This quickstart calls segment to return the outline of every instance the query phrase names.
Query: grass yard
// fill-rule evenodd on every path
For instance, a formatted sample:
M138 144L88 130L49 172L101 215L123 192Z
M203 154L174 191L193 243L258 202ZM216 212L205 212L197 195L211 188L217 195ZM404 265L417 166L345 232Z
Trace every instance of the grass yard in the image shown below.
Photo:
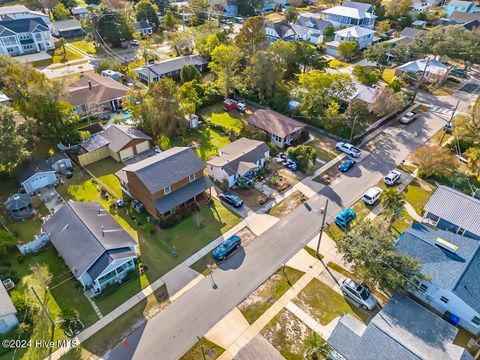
M293 301L297 305L321 324L324 325L328 324L337 317L345 313L349 313L365 323L368 319L369 315L346 300L339 294L318 279L313 279L299 294Z
M147 320L159 313L169 303L165 296L166 292L164 287L157 290L114 321L103 328L86 340L78 347L65 354L61 359L64 360L84 360L102 357L107 351L115 346L120 342L132 331L143 324Z
M202 337L199 341L197 341L193 347L180 358L180 360L199 360L203 359L202 348L203 345L203 350L205 354L205 360L212 360L216 359L221 356L221 354L226 350L221 347L213 343L206 339L207 338Z
M348 67L350 64L347 63L336 59L333 59L328 62L328 67L332 69L338 69Z
M109 157L101 160L87 166L86 167L89 171L112 191L121 197L122 193L120 183L114 173L124 167L124 164L116 161Z
M99 50L95 48L94 42L76 38L77 39L73 39L67 40L68 43L82 51L90 55L95 55L100 52Z
M304 360L305 342L306 338L310 335L311 331L305 324L287 309L283 309L261 330L260 334L276 348L286 360Z
M317 256L316 250L311 248L308 246L304 246L304 250L306 251L313 257L320 259L320 260L324 258L325 257L321 254L319 253Z
M410 228L413 223L414 219L410 216L406 210L402 210L401 217L392 224L392 228L391 229L395 236L399 235L405 231Z
M289 267L285 267L278 270L267 280L243 301L238 307L247 321L252 324L285 293L286 293L290 286L296 283L304 274L303 272Z
M54 322L62 308L73 307L80 313L80 318L86 328L98 320L97 316L87 299L83 294L76 281L53 247L49 246L37 255L21 257L17 249L12 249L0 257L0 272L3 276L12 278L16 285L15 291L28 298L30 303L39 305L29 287L33 286L44 302ZM67 338L57 326L52 334L51 325L45 316L40 312L30 337L31 341L40 340L58 340ZM39 347L31 347L17 350L16 358L35 359L41 359L47 357L50 349ZM32 274L31 266L36 264L44 265L48 273L52 278L49 284L50 292L44 292L45 286L38 277ZM11 359L13 353L9 352L0 356L2 360Z
M63 50L60 46L59 48L55 49L52 60L53 64L62 63L74 60L81 59L82 55L70 50L71 49L66 48L66 53L65 57L64 54Z
M421 180L413 180L407 187L405 191L405 200L413 206L416 211L418 215L423 216L423 208L430 198L433 192L430 188L430 186ZM422 187L421 183L424 183Z
M382 78L385 82L390 83L392 82L395 76L395 69L386 69L383 71Z
M296 208L305 202L308 199L299 191L295 191L295 192L279 203L271 208L268 212L269 215L274 216L279 218L283 218Z
M203 108L197 113L202 116L205 121L221 127L226 131L230 131L231 130L238 134L244 129L247 124L246 120L251 113L248 109L244 114L238 111L232 111L228 112L224 111L223 107L223 103L219 103Z
M313 146L316 149L317 159L321 160L325 163L335 158L339 153L335 149L335 141L332 140L320 135L314 134L310 134L314 139L308 142L307 145Z

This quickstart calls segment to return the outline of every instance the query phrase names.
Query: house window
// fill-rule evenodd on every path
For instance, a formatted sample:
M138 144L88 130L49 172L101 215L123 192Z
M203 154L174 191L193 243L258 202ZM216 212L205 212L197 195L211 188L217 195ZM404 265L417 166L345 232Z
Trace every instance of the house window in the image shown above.
M474 316L472 320L471 319L472 323L474 323L476 325L480 325L480 318L476 316Z
M193 175L189 175L189 182L193 182L195 179L195 174L191 174Z
M440 298L440 302L441 301L444 303L448 303L449 301L449 299L443 296Z
M427 288L428 290L428 286L426 286L426 285L422 283L423 284L420 284L419 288L421 292L426 292Z
M171 186L168 186L163 189L164 190L164 194L166 195L170 193L171 191Z

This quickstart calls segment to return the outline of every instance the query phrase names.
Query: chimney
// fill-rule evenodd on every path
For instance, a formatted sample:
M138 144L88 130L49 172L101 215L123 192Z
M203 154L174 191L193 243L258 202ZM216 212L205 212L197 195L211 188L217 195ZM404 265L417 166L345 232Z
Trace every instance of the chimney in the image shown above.
M92 90L92 85L90 80L88 80L89 90Z

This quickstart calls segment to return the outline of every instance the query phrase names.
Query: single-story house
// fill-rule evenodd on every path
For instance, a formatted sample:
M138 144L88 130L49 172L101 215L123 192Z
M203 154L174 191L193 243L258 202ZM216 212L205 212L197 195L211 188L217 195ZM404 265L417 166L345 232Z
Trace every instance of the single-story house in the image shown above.
M43 231L48 234L51 242L73 274L81 284L85 290L90 289L95 293L99 293L108 285L120 282L128 272L135 270L136 249L137 243L99 203L93 202L70 202L66 203L42 225Z
M444 230L450 231L463 236L475 239L480 240L480 200L449 187L441 185L437 189L426 204L424 208L424 221Z
M471 1L457 0L451 0L445 7L445 12L447 16L451 16L450 15L455 12L472 13L477 11L476 9L475 2Z
M25 190L26 194L32 194L39 190L52 185L56 185L58 181L55 170L54 170L49 162L45 159L35 159L33 160L28 160L21 165L16 174L16 177L18 181Z
M89 139L80 145L82 149L82 153L78 155L79 162L84 166L110 156L117 161L124 161L144 152L150 151L150 145L151 137L145 134L141 131L129 125L112 124L103 131L92 135Z
M457 24L461 24L461 25L475 21L475 20L480 21L480 12L470 13L461 12L455 11L449 16L449 20Z
M420 263L422 272L426 275L428 279L418 279L418 285L410 287L409 292L430 307L436 310L443 316L476 335L480 334L480 284L478 280L478 276L480 269L480 241L443 230L435 229L420 223L414 223L411 228L400 235L395 244L395 248L401 253L410 256Z
M66 20L61 20L55 21L50 24L50 28L53 36L67 39L71 38L80 37L86 34L85 33L79 22L75 19L68 19Z
M253 127L265 131L269 139L276 145L281 148L299 143L306 132L306 124L300 122L272 110L258 109L246 121Z
M411 72L415 73L419 75L425 70L424 81L434 84L441 84L446 80L451 69L452 68L436 60L432 59L429 60L425 59L418 59L420 60L411 61L399 66L395 70L395 76L401 77L403 73ZM428 66L426 65L428 60Z
M92 74L83 77L79 80L69 85L67 89L68 94L66 100L75 107L75 111L81 118L85 118L89 116L101 114L106 112L115 111L122 108L122 101L127 96L130 91L128 87L110 78L96 74Z
M4 334L8 332L16 326L19 322L16 315L17 311L5 287L0 280L0 334Z
M341 57L341 55L338 51L338 46L343 43L350 41L356 41L358 45L358 49L360 50L364 49L373 43L379 40L375 35L375 31L363 27L357 26L351 27L335 31L335 37L333 41L327 43L326 53L332 56L337 57Z
M35 213L35 209L32 203L32 198L29 194L21 193L15 193L7 199L7 201L3 204L8 211L11 217L16 220L23 220L32 217Z
M366 325L348 313L343 315L326 340L332 349L329 359L368 360L373 359L378 360L423 360L427 359L444 360L473 360L472 355L464 348L453 343L459 330L446 321L434 314L404 295L396 293L379 313Z
M140 80L146 83L151 83L159 81L161 78L166 77L178 78L182 68L187 65L194 65L201 72L206 71L208 63L207 59L197 55L189 55L163 61L154 64L150 64L134 69Z
M180 214L201 206L210 196L210 189L213 185L212 181L204 174L205 165L189 147L174 147L160 153L135 163L126 166L115 174L119 180L124 194L128 197L140 201L152 216L165 222L175 219L175 215Z
M78 20L82 19L86 17L88 13L88 10L86 6L78 6L71 9L71 11L72 15Z
M146 21L142 21L136 22L134 26L136 31L140 33L144 36L152 35L153 31L153 26L149 24L148 20L144 20Z
M207 173L215 180L221 182L226 181L229 187L234 186L242 178L249 175L253 175L260 168L264 166L266 160L269 156L269 147L265 142L261 141L248 139L243 137L220 149L219 150L219 155L207 161Z

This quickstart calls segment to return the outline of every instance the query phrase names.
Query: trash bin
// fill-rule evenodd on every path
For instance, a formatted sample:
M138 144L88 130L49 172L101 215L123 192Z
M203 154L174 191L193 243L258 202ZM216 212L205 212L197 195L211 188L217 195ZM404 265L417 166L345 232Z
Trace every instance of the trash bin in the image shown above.
M460 318L456 315L451 313L451 312L448 311L444 313L443 318L443 319L447 321L452 325L457 326L460 320Z

